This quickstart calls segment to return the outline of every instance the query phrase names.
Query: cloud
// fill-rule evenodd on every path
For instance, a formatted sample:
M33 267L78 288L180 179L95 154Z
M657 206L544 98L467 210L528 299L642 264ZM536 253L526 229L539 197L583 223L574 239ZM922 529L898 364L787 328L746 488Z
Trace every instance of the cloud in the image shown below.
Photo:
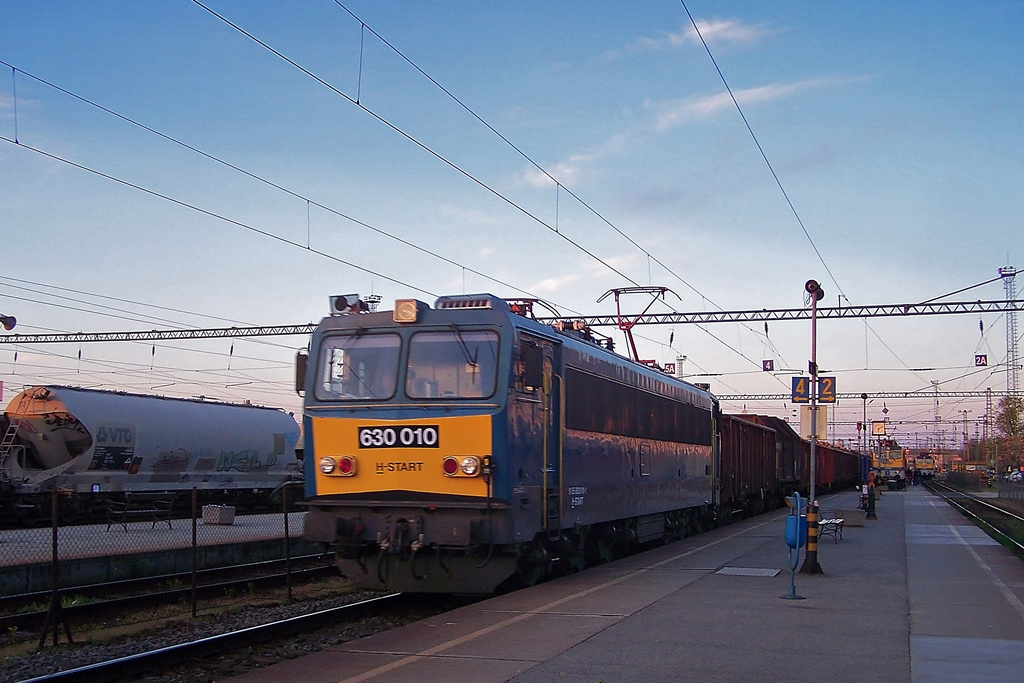
M573 187L577 185L589 165L609 156L629 149L632 137L627 133L616 133L596 149L588 152L573 154L566 160L558 163L545 169L550 176L531 166L525 169L520 177L520 181L531 186L541 188L550 188L556 181L566 187Z
M746 25L734 20L701 20L696 22L700 34L707 43L726 43L746 45L754 43L764 36L777 32L762 25ZM630 46L630 50L640 50L653 51L678 48L689 44L701 45L700 38L691 25L684 25L679 32L674 33L670 32L656 37L640 37Z
M546 278L532 285L526 289L533 292L540 293L554 293L559 291L572 284L580 279L580 275L571 273L558 277Z
M563 185L568 186L575 185L578 181L584 165L593 159L594 154L572 154L567 161L560 162L546 169L550 176L531 166L523 173L521 180L525 183L534 187L551 187L554 183L553 178Z
M664 131L694 120L705 119L734 106L732 98L727 91L708 96L701 96L660 103L647 103L648 108L658 110L654 127L659 131ZM810 79L793 83L777 83L764 86L733 91L737 102L744 107L758 103L779 100L804 92L864 80L863 78L847 79Z
M476 210L458 206L445 204L437 209L442 216L454 222L478 226L493 226L499 224L493 213L485 211Z
M639 266L643 262L644 258L640 253L630 253L623 256L601 256L602 261L617 270L624 272ZM603 264L587 257L580 265L580 269L591 275L600 275L610 273L609 269Z

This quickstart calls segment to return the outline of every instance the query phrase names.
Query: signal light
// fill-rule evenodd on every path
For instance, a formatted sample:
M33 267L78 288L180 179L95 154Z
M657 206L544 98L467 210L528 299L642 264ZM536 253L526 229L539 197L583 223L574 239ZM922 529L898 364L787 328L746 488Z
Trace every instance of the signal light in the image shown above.
M427 304L415 299L400 299L395 301L395 306L393 312L393 321L397 323L413 323L417 322L421 313L428 308Z
M365 313L369 311L369 307L360 299L358 294L349 294L345 295L333 295L329 297L330 311L332 315L341 315L357 313Z

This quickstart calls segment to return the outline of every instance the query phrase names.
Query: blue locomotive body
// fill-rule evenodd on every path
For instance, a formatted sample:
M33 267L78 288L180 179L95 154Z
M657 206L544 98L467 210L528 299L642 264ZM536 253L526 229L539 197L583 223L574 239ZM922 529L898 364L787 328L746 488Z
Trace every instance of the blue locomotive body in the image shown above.
M310 503L304 534L307 539L336 545L342 571L359 586L425 592L491 592L501 584L530 584L553 572L571 570L609 559L618 548L684 536L688 529L713 520L716 502L716 402L708 392L617 355L577 331L553 329L513 310L505 301L489 295L441 297L432 309L419 302L397 302L395 311L326 317L313 336L303 386L307 493Z

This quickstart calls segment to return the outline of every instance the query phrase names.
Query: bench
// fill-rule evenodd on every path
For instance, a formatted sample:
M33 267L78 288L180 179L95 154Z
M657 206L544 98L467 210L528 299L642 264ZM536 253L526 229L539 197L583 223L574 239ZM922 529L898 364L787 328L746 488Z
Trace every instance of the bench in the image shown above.
M866 510L861 508L850 510L836 509L832 517L843 519L844 526L861 527L865 526L866 514Z
M828 515L823 514L818 523L818 534L819 538L826 536L832 536L835 543L842 539L842 533L845 519L840 515L841 511L833 509L832 514Z
M127 524L133 522L151 522L151 528L155 528L157 523L166 522L171 529L171 510L173 506L174 498L173 494L165 493L125 493L124 500L110 500L107 505L107 532L114 525L121 525L127 533Z

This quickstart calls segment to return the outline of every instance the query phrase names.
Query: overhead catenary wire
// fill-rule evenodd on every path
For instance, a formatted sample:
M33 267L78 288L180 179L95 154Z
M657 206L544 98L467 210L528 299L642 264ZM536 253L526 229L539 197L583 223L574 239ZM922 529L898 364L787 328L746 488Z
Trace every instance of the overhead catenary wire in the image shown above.
M199 2L194 0L198 5L271 52L361 109L385 125L489 191L561 237L572 245L636 286L638 283L544 221L446 158L378 115L281 53ZM360 221L194 147L39 77L17 69L23 74L89 105L250 177L379 233L488 279L531 296L529 292L491 277ZM333 259L344 264L433 296L436 294L319 251L259 229L141 186L51 153L16 141L19 146L180 205L235 224L281 241ZM704 332L751 364L757 366L757 362L745 356L742 352L699 325ZM15 142L8 138L0 136L4 141ZM0 59L0 63L16 68Z
M48 158L87 172L215 219L220 220L287 245L307 251L374 276L431 296L437 296L435 293L399 279L365 267L317 249L308 249L305 245L248 224L131 182L124 179L21 142L17 142L6 136L0 135L0 140Z
M556 182L556 190L560 187L562 187L561 184ZM308 233L307 235L307 247L308 245ZM556 226L556 231L557 229L557 224Z
M43 78L1 60L0 63L35 81L116 118L236 172L306 203L307 211L307 250L314 251L310 247L310 223L309 206L315 207L396 242L500 285L534 298L540 298L535 294L463 264L434 251L361 220L273 181L152 127ZM566 310L572 310L564 306L560 306Z
M746 116L725 76L684 0L679 1L726 90L750 136L796 221L815 254L835 286L840 297L850 301L817 246L774 168ZM885 343L871 327L869 323L865 320L865 327L870 330L886 347L895 356L895 352Z
M555 221L554 232L558 232L559 195L562 190L589 212L640 251L647 257L649 266L651 261L658 264L668 273L702 299L720 310L723 309L634 239L550 172L520 147L498 130L466 103L422 68L417 63L370 26L339 0L333 1L354 19L360 23L361 31L367 30L432 84L439 89L471 116L518 154L540 173L551 181L555 187ZM703 327L697 326L705 333L754 365L760 365ZM360 47L360 80L362 69L362 41ZM678 312L675 308L663 301L662 303L671 310ZM757 336L761 335L746 325L742 325ZM630 280L634 285L638 285L634 280Z
M521 213L526 217L552 232L594 260L632 284L639 286L633 279L565 234L557 231L552 225L526 208L443 155L330 83L224 16L198 0L192 0L193 3L205 10L218 19L276 56L360 109L383 125L467 179Z

